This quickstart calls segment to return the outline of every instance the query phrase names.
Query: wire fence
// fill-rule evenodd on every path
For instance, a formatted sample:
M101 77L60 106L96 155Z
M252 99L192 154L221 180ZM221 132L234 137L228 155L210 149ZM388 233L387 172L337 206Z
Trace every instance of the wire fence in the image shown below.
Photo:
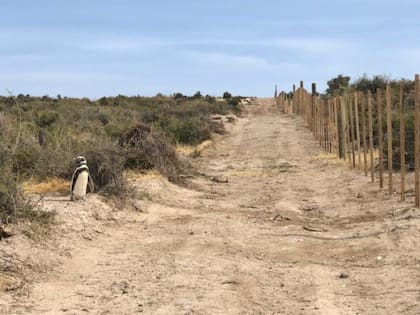
M413 87L407 90L405 82L401 81L398 85L388 83L385 89L344 92L336 96L320 96L316 90L316 84L312 84L311 93L304 89L302 80L298 89L293 88L293 92L287 93L283 92L277 95L277 86L275 93L276 103L284 113L302 116L323 150L336 155L340 159L347 160L351 168L363 170L366 176L370 176L372 182L378 181L379 187L383 188L387 180L388 195L393 195L396 189L395 171L399 173L399 188L401 201L405 201L406 193L406 177L407 171L414 172L414 184L415 206L420 208L420 186L419 173L420 163L419 140L420 114L419 75L415 75Z

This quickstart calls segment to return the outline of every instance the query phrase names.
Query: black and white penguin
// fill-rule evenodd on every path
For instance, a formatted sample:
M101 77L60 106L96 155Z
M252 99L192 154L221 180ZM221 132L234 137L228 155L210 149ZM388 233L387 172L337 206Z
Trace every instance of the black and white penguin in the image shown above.
M84 199L87 192L93 192L94 188L93 182L91 178L85 157L81 156L75 158L76 168L73 174L71 184L71 200L76 201L74 200Z

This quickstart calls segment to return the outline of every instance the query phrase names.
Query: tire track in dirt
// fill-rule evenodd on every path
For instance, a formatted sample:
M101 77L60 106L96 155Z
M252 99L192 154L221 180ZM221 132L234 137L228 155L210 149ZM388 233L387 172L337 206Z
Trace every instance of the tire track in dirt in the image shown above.
M185 187L176 186L160 178L136 183L138 190L149 195L153 201L142 200L141 205L145 212L132 214L132 222L108 228L92 241L77 242L69 258L63 259L61 267L44 280L33 283L29 298L15 301L16 313L27 314L279 314L418 314L420 274L419 212L381 193L359 173L348 170L347 166L322 156L316 143L299 118L280 114L271 100L258 100L257 104L248 107L244 118L239 119L229 135L220 138L196 163L199 170L208 175L195 178ZM228 176L229 183L216 183L208 179L214 176ZM411 219L405 219L409 212Z

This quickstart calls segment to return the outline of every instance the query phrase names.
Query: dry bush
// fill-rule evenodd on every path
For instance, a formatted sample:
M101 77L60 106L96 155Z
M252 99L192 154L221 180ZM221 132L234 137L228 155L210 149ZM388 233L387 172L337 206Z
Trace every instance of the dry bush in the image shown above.
M143 124L139 124L122 135L119 141L120 146L126 150L128 158L127 162L133 161L136 164L128 165L130 167L140 169L148 169L153 167L170 180L173 181L178 181L183 168L180 160L175 150L165 139L161 134L153 130L148 126Z
M1 174L0 179L0 215L2 223L8 223L12 221L16 218L21 218L27 220L37 225L48 225L54 218L54 213L50 212L48 213L37 209L37 205L23 195L20 184L23 178L34 172L37 159L40 152L35 140L31 133L31 124L23 122L20 120L10 119L1 114L0 119L0 170Z
M13 152L19 147L12 141L13 139L10 135L13 128L11 121L2 115L0 115L0 174L1 172L0 181L0 216L2 222L9 221L9 218L15 215L22 202L22 199L18 183L18 175L14 172L15 168L15 163L13 157Z
M98 140L87 145L89 149L79 152L86 157L89 169L89 171L95 185L95 190L105 195L120 197L122 198L126 196L129 191L128 186L124 177L123 174L125 162L125 153L120 146L106 139Z
M81 151L85 150L86 146L83 136L74 132L70 128L62 127L57 127L56 129L50 130L46 133L47 142L42 149L36 161L36 166L32 176L40 180L46 181L51 178L58 177L67 179L71 178L74 167L73 158L81 153Z
M11 166L12 161L11 156L8 152L7 153L2 146L0 149L0 170L1 174L0 179L0 214L2 222L8 222L9 218L13 217L21 206L23 202L18 183L18 178L13 172Z

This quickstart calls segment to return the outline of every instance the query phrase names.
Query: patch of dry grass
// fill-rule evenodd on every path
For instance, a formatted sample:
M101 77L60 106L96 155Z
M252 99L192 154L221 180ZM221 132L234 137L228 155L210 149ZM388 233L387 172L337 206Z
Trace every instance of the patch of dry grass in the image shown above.
M207 140L205 141L200 144L196 146L195 150L197 153L201 155L203 152L204 151L209 148L209 147L213 145L213 141L209 140Z
M69 193L70 185L70 181L65 180L61 178L51 178L41 182L31 179L22 183L21 186L24 192L28 194L42 194L54 192L63 193Z
M317 160L328 161L328 163L339 165L342 165L348 162L344 161L346 160L340 159L338 158L336 154L330 153L325 153L323 152L313 157L314 160Z
M240 170L229 172L227 176L229 177L250 178L265 178L278 176L279 172L273 169L271 170L253 169L255 170L249 169L251 170Z
M323 152L313 157L314 160L317 160L328 161L329 164L338 165L346 165L350 166L350 162L348 158L348 155L346 155L346 160L342 159L339 159L336 154L332 153L325 153ZM359 152L361 153L361 160L360 158L361 163L359 166L358 162L359 160L358 156L358 152L355 153L356 169L360 170L364 170L364 161L363 152ZM379 152L376 148L373 151L373 163L375 168L378 165L379 161ZM367 155L367 167L369 171L371 167L370 157L370 153L368 150Z
M0 292L2 292L6 291L9 286L14 282L14 280L11 276L0 273Z
M202 153L212 145L213 145L213 141L211 140L206 140L196 146L186 145L177 145L176 148L177 153L182 154L186 156L201 156Z
M176 148L176 152L183 155L188 156L192 155L194 152L196 147L195 146L187 145L177 145Z
M124 172L124 176L127 180L132 181L144 181L156 179L161 178L163 178L163 175L161 174L156 170L151 170L143 172L142 171L132 170L128 170Z

